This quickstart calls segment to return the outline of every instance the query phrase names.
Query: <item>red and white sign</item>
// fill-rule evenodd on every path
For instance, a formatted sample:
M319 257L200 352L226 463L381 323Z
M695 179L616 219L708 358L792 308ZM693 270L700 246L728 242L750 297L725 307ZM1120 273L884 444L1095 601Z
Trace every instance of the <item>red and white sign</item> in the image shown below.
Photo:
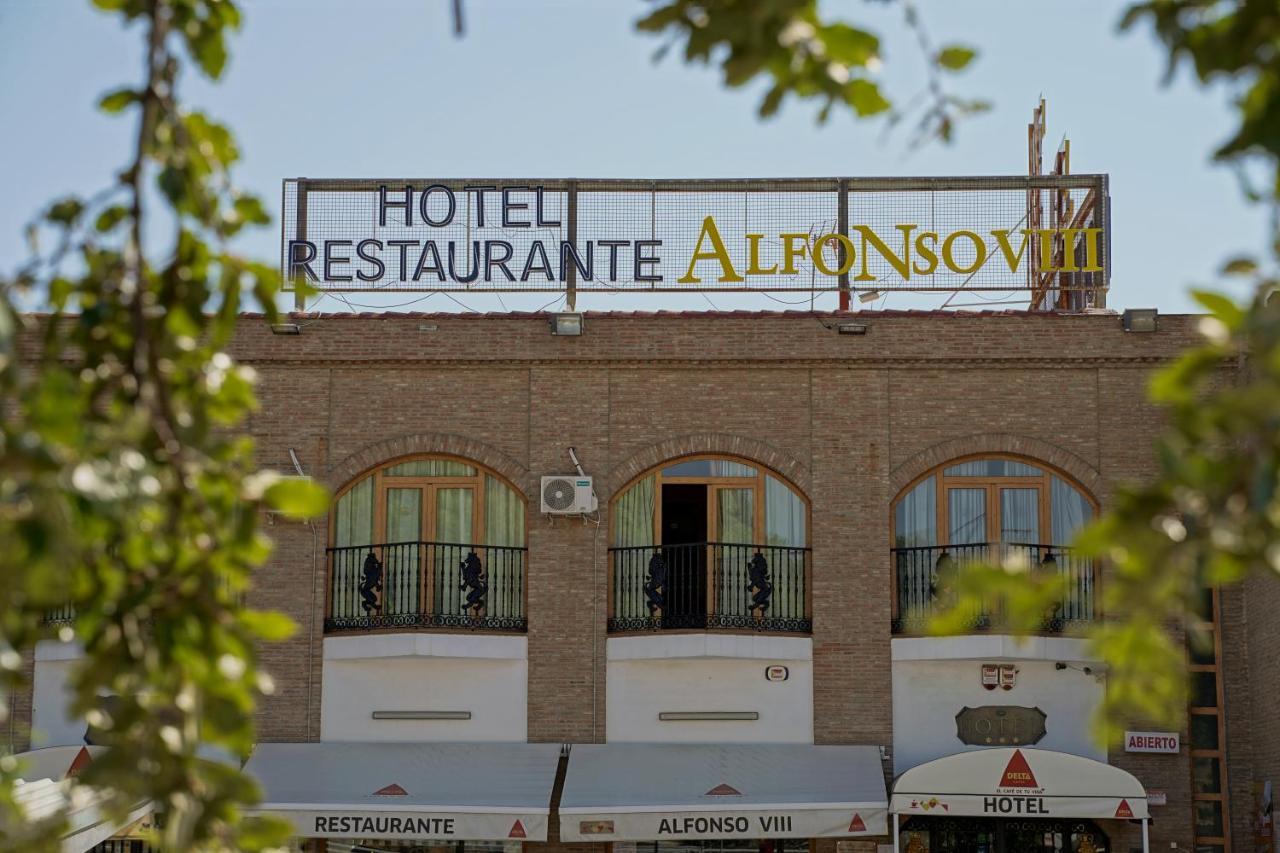
M771 665L766 668L766 679L771 682L787 681L789 677L789 668L783 665Z
M1000 666L1000 684L1001 688L1007 691L1013 689L1016 683L1016 678L1018 671L1016 665L1006 664Z
M981 683L984 688L988 690L993 690L999 685L1000 677L1000 670L998 665L994 664L983 664L981 668Z
M997 788L1026 788L1035 789L1039 787L1027 761L1020 750L1015 750L1004 770L1001 781Z
M891 799L892 814L944 814L962 816L1034 816L1103 819L1147 819L1147 794L1138 780L1126 771L1078 755L1024 748L990 748L959 753L911 768L897 779Z
M1133 753L1160 753L1177 754L1180 749L1180 739L1178 733L1161 732L1125 732L1125 751Z

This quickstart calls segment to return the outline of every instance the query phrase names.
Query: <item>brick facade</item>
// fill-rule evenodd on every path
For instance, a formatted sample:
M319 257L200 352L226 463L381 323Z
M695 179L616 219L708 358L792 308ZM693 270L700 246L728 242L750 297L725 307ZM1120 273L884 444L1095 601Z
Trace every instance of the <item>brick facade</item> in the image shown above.
M307 472L336 488L386 460L415 453L447 453L474 459L510 479L528 498L529 739L544 742L604 740L607 503L630 479L672 457L707 452L739 455L774 469L808 495L812 506L814 730L817 743L888 744L892 742L889 507L902 488L928 468L965 453L1002 452L1029 456L1065 471L1104 504L1116 483L1151 474L1161 415L1146 402L1144 384L1150 372L1194 341L1194 317L1162 315L1158 334L1125 334L1117 316L884 312L859 314L870 327L864 336L837 335L832 315L733 312L721 314L587 314L582 337L554 337L538 315L336 315L303 319L301 336L275 336L255 317L242 322L232 353L260 373L262 406L249 423L263 465L291 472L288 450L294 448ZM324 519L309 525L274 522L275 553L257 583L251 603L287 611L301 626L295 638L263 653L279 689L258 712L263 741L316 740L319 735L324 549L329 533ZM1260 673L1274 686L1280 650L1280 584L1259 579L1224 604L1224 654L1234 669L1227 674L1229 749L1235 850L1253 851L1249 790L1257 777L1280 781L1280 744L1273 690L1260 687ZM1168 794L1168 806L1155 809L1151 849L1191 848L1190 766L1185 747L1181 756L1113 756L1116 763ZM538 477L571 472L570 445L594 480L605 520L600 526L537 514ZM1139 842L1133 833L1113 846L1124 851Z
M602 506L635 476L673 457L705 452L742 456L772 468L805 492L812 504L815 741L880 744L891 742L889 505L902 488L926 469L963 454L1006 452L1041 460L1067 473L1104 504L1114 484L1149 475L1154 463L1148 450L1161 425L1161 414L1145 402L1148 373L1193 341L1193 317L1163 316L1158 335L1124 334L1116 317L883 313L860 315L871 327L865 336L837 336L830 316L799 314L587 314L583 337L554 337L542 317L511 315L332 316L310 321L299 337L278 337L249 320L236 338L235 355L260 371L264 406L251 423L264 464L286 469L289 448L335 489L372 466L405 454L439 452L472 458L512 480L536 507L538 477L572 471L566 451L571 445L594 480ZM607 528L533 514L529 515L529 740L590 742L604 740ZM259 586L260 604L286 608L305 628L291 644L267 652L281 690L260 712L265 740L313 739L318 736L320 607L295 593L321 587L307 527L277 526L278 551ZM1251 851L1253 763L1275 767L1280 744L1275 725L1250 726L1267 704L1234 669L1226 675L1234 848ZM1179 758L1117 754L1112 759L1169 796L1152 829L1153 848L1191 847L1190 768L1184 752ZM1276 620L1247 620L1242 597L1224 596L1224 658L1275 668ZM1250 596L1277 595L1275 583ZM1271 641L1272 655L1255 651Z

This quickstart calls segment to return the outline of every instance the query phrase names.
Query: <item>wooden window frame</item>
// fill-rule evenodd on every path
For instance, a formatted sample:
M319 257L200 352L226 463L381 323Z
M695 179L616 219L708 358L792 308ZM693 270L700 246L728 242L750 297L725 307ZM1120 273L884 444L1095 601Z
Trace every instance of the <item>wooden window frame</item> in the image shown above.
M656 541L650 547L661 546L662 516L662 485L667 484L707 485L707 542L719 542L716 492L721 488L744 488L749 486L753 491L753 542L720 544L766 545L765 496L766 476L771 476L790 490L802 503L805 509L805 544L797 547L812 548L812 505L807 495L778 471L747 457L716 453L697 453L669 458L631 478L610 498L608 509L607 542L613 547L615 531L615 510L618 503L632 487L650 476L654 478L653 530ZM745 465L754 469L755 475L733 476L663 476L663 470L678 464L703 460L724 461ZM707 604L709 612L715 612L715 586L712 581L713 562L709 553L706 562ZM608 614L614 615L614 562L610 555L606 577ZM805 584L805 614L812 614L812 577Z
M462 544L482 544L486 527L486 477L493 477L518 495L525 515L521 548L527 548L529 528L528 519L528 499L523 490L494 470L474 460L450 454L415 453L389 459L354 477L334 494L329 517L327 542L331 548L336 545L337 519L336 508L340 499L357 486L373 478L372 542L359 544L378 545L386 543L386 499L388 490L395 488L418 488L422 492L419 525L419 541L433 542L436 528L436 492L441 488L471 488L473 493L470 540ZM387 476L387 470L401 464L419 461L446 461L467 465L475 471L473 475L441 476L414 475L406 476ZM421 597L434 587L434 560L427 560L419 593ZM328 613L332 608L332 573L326 570L324 599ZM528 607L528 585L527 578L522 591L525 613Z
M1100 503L1079 481L1061 469L1034 457L1005 453L974 453L953 458L926 470L902 488L889 504L889 538L891 555L896 546L896 511L900 502L920 484L931 477L936 477L935 498L935 547L944 548L951 545L947 492L948 488L986 488L986 541L993 544L1000 541L999 489L1010 487L1035 487L1038 491L1038 521L1041 532L1040 538L1050 540L1032 544L1055 546L1067 544L1052 542L1052 477L1057 476L1086 499L1092 511L1091 519L1096 519L1100 512ZM1018 462L1038 468L1042 472L1037 476L945 475L946 469L962 463L988 460L1001 460ZM898 614L898 592L891 565L891 613ZM1099 591L1101 581L1099 563L1094 561L1092 587ZM1099 597L1096 618L1102 617Z

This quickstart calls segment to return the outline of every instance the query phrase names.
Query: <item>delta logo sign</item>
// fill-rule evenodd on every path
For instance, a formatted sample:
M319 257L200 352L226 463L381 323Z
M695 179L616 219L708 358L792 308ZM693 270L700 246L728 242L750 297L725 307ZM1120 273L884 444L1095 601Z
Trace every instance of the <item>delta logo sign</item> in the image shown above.
M1015 750L1002 775L1000 782L997 786L997 790L1001 792L1012 789L1017 793L1044 793L1044 789L1040 787L1025 757L1020 750Z
M1050 815L1044 789L1038 782L1034 772L1021 750L1015 750L1004 770L996 787L998 796L983 797L983 812L989 814L1030 815ZM1133 819L1134 812L1126 799L1122 799L1116 809L1114 819Z

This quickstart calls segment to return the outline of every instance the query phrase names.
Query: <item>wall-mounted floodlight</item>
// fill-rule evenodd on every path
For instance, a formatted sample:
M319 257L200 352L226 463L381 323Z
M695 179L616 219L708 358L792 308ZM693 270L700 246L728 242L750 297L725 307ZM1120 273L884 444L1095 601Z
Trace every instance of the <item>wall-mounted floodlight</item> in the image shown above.
M551 316L551 324L552 334L558 336L580 336L583 331L583 318L581 313L558 313Z
M1123 312L1122 325L1124 331L1149 333L1158 331L1158 309L1152 308L1148 309L1127 309Z
M869 325L862 323L840 323L836 325L836 332L841 335L864 335L868 333Z
M299 335L301 332L301 325L294 323L281 323L279 324L272 324L270 327L272 333L276 335Z

